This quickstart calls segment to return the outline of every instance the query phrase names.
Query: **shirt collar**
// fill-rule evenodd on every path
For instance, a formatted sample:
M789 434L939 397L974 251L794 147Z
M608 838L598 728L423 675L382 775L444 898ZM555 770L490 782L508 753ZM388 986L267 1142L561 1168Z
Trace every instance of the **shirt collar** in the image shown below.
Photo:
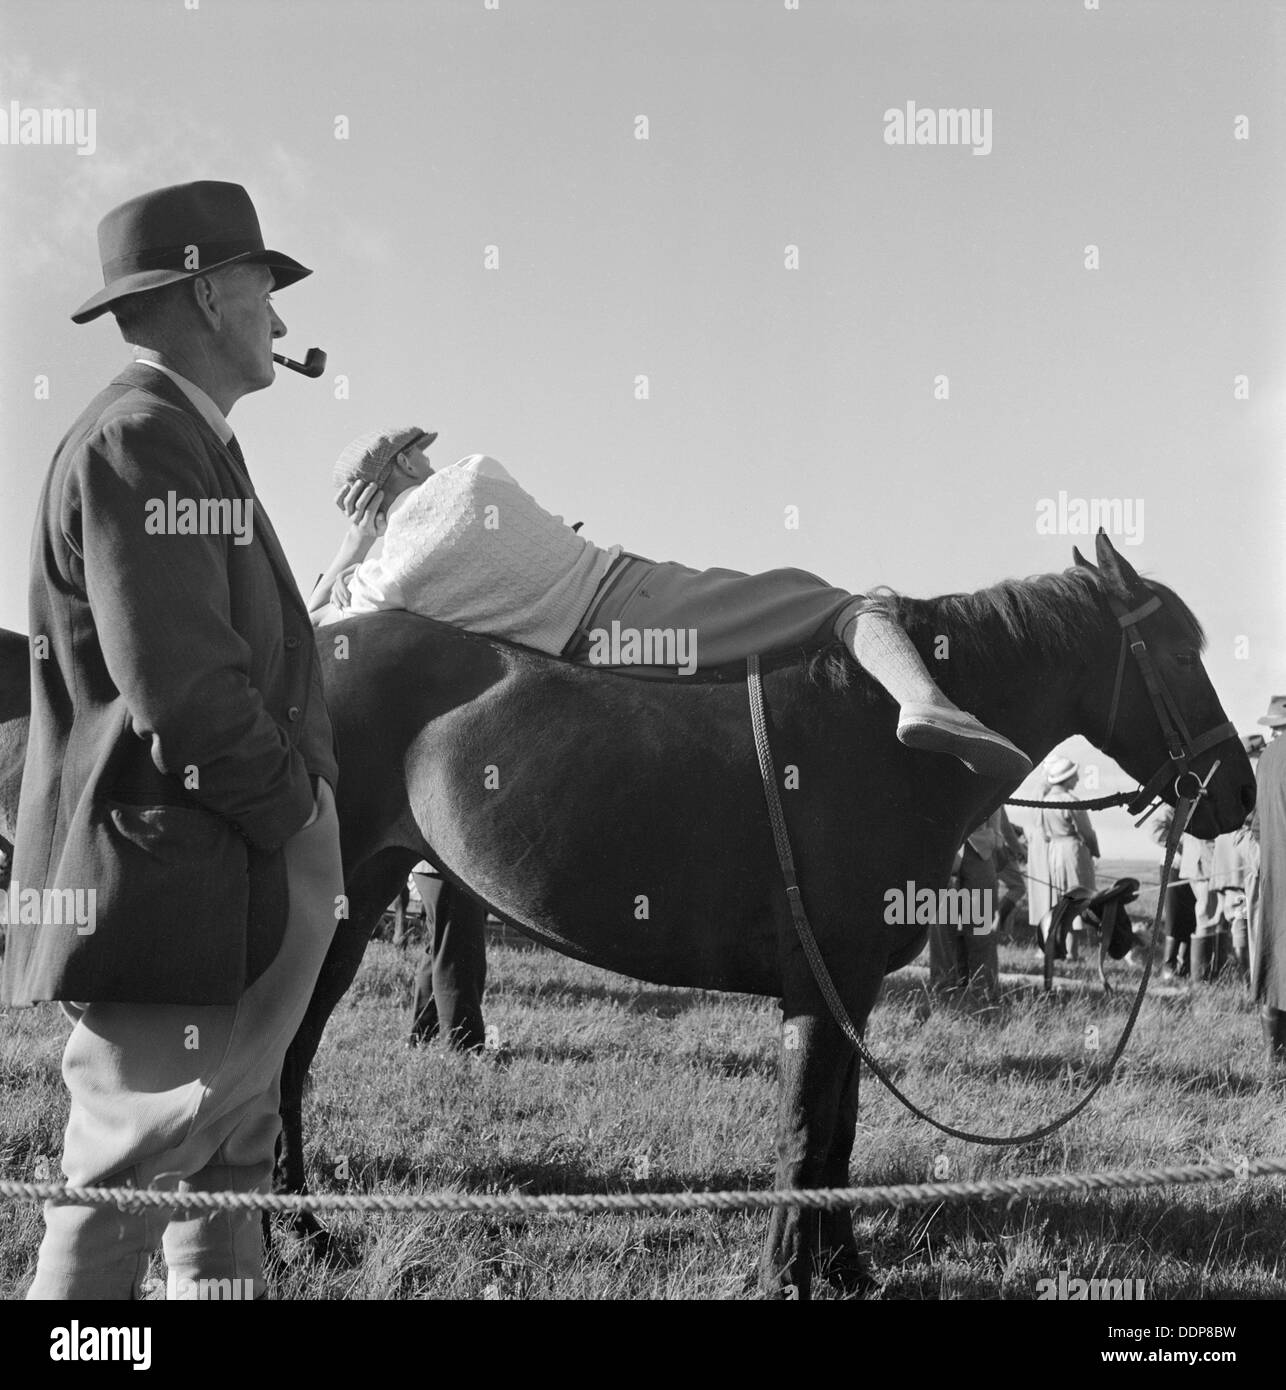
M401 492L393 500L385 509L385 514L386 520L399 510L410 499L415 487L405 489Z
M170 377L189 399L194 407L215 433L224 446L232 439L234 432L226 417L219 409L213 400L205 391L171 368L153 359L139 357L136 361L155 369Z

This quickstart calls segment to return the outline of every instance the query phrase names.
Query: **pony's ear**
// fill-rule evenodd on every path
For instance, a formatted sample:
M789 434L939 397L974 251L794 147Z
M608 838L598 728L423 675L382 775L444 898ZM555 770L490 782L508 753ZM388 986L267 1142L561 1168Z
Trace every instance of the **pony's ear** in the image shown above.
M1100 568L1121 595L1126 596L1137 591L1141 584L1138 574L1113 546L1105 531L1100 527L1095 537L1096 555Z
M1080 552L1078 547L1073 546L1073 558L1075 567L1090 569L1092 570L1094 566L1090 564Z

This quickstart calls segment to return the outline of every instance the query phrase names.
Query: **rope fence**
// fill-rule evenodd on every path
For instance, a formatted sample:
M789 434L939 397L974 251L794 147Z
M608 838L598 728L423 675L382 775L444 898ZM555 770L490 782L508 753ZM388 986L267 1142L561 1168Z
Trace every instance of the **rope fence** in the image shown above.
M1128 1169L960 1182L937 1182L852 1188L751 1191L531 1195L514 1193L342 1194L299 1195L120 1188L74 1188L58 1184L0 1180L0 1199L17 1202L54 1201L60 1204L119 1207L126 1212L158 1207L182 1211L257 1210L290 1214L335 1213L533 1215L759 1211L787 1207L826 1211L900 1209L943 1203L1016 1201L1044 1196L1246 1180L1286 1175L1286 1159L1235 1160L1146 1169Z

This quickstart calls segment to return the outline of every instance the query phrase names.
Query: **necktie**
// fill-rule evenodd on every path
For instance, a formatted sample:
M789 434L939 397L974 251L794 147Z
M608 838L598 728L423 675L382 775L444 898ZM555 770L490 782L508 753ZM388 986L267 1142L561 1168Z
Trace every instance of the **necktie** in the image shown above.
M235 436L231 436L227 442L226 447L244 474L246 487L256 512L255 527L257 531L273 539L268 542L272 547L277 545L271 525L266 516L260 510L253 483L249 476L242 450Z

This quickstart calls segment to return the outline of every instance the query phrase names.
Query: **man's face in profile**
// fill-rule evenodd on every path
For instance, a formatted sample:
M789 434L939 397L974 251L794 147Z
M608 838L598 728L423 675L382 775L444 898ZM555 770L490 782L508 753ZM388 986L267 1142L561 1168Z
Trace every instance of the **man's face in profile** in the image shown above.
M285 334L286 328L271 303L272 272L263 264L239 264L218 272L222 315L221 340L222 354L229 369L239 377L246 391L259 390L271 385L275 378L272 350L274 341Z

